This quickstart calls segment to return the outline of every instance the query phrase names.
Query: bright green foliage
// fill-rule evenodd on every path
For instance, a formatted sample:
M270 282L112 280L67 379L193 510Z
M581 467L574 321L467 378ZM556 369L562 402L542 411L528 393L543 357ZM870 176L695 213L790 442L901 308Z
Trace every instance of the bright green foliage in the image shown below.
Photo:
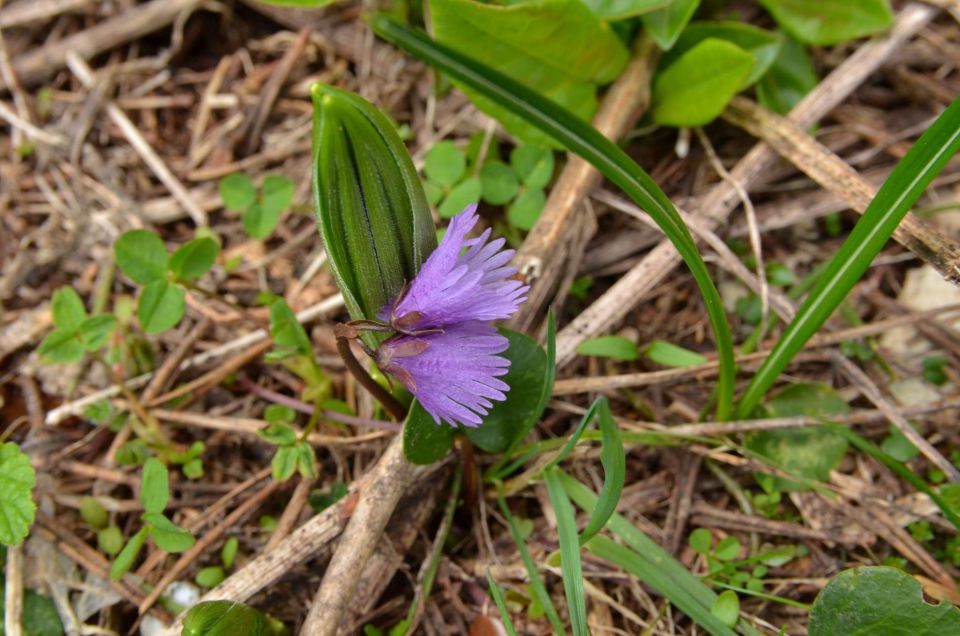
M219 184L219 190L224 206L228 209L236 211L243 211L257 200L257 193L256 188L249 176L244 173L233 173L222 178Z
M823 46L827 46L882 32L891 26L893 18L889 0L758 0L771 13L782 29L801 42Z
M95 498L87 496L81 500L80 511L81 518L90 526L95 529L101 529L107 526L109 519L108 511Z
M97 536L97 540L98 548L106 554L112 557L116 556L122 549L124 545L123 533L117 525L110 525L98 531Z
M652 115L655 122L665 125L684 127L704 125L716 118L734 95L741 89L755 64L755 57L730 41L710 37L703 40L688 50L656 76L653 86L652 105Z
M482 184L480 178L476 177L469 177L451 189L438 208L439 215L444 218L451 218L460 212L469 205L476 202L481 198L482 190Z
M810 613L809 636L893 636L898 635L923 636L940 636L960 633L960 609L945 601L933 606L924 600L921 584L913 577L897 569L888 567L862 567L844 571L832 579L818 596Z
M529 230L534 226L542 211L546 201L546 197L542 189L528 189L521 193L509 207L507 213L507 217L512 225L522 230Z
M608 26L601 22L581 0L535 0L507 6L480 3L473 0L434 0L429 7L433 32L438 41L498 69L502 72L568 109L588 122L597 108L596 87L614 80L627 61L627 49ZM478 107L503 123L506 129L523 140L553 146L555 142L520 118L471 89L454 81Z
M846 453L848 442L844 437L831 430L821 427L804 427L758 431L747 435L743 443L750 450L768 459L775 465L799 477L820 481L827 481L831 470L837 467ZM795 384L786 388L773 398L764 404L760 411L760 416L774 418L801 416L828 417L849 412L849 407L843 399L828 386L817 384ZM791 480L775 478L775 489L783 491L807 490L807 486Z
M312 357L312 345L310 339L305 330L288 304L283 299L275 299L270 304L270 332L274 345L274 349L267 357L268 361L276 362L288 357L308 355Z
M169 269L177 279L189 281L197 279L208 272L213 267L220 248L212 238L198 238L190 241L176 250L170 258L169 263Z
M162 240L156 233L146 230L132 230L122 235L114 245L115 258L121 270L135 282L142 285L165 278L167 270L168 254Z
M671 0L583 0L597 18L606 21L618 21L660 9L670 4Z
M734 627L739 619L739 600L736 593L731 590L724 590L718 597L711 609L712 614L729 627Z
M425 156L424 172L428 178L441 186L451 187L460 181L466 171L466 156L452 141L440 141L432 146Z
M700 0L672 0L669 5L664 8L642 16L641 19L648 32L661 49L667 50L672 47L692 17L700 3Z
M632 361L639 358L639 349L636 343L622 336L601 336L586 340L579 344L576 349L578 355L603 357L625 361Z
M481 170L480 175L482 190L482 199L494 205L503 205L509 203L518 193L520 186L520 182L511 167L499 160L494 160L486 162Z
M88 317L82 301L75 290L67 286L54 292L51 304L51 312L55 329L45 337L38 350L42 360L46 363L70 363L79 361L85 351L93 352L102 348L116 329L117 321L115 317L107 315Z
M226 573L221 566L209 566L199 570L195 578L195 582L202 587L212 588L220 584L226 577Z
M143 546L150 531L145 525L127 542L111 564L110 575L111 580L119 580L131 569L136 558Z
M182 636L289 636L289 630L279 621L268 616L252 607L232 601L219 600L198 603L189 610L184 618Z
M920 452L912 442L896 427L891 425L888 434L881 443L881 449L899 462L907 462L918 456Z
M229 537L224 544L221 550L221 558L224 568L229 569L233 567L240 543L236 537Z
M295 190L294 183L286 177L278 175L269 175L265 177L259 192L248 175L241 173L233 173L222 178L219 185L220 195L226 209L242 212L242 221L246 233L253 238L264 239L272 233L279 221L281 213L291 204Z
M665 366L674 367L687 367L701 365L707 363L707 358L697 353L661 340L655 340L647 345L644 349L644 355L652 361Z
M17 545L25 538L34 520L36 506L32 499L32 491L36 482L36 475L28 456L24 454L16 444L9 442L0 445L0 543L7 545Z
M69 287L63 287L53 292L51 303L51 312L54 325L59 328L70 331L77 330L82 322L86 319L87 315L83 302L76 291Z
M668 67L686 52L708 38L722 40L733 44L752 55L754 59L752 68L738 89L742 90L752 85L765 75L777 57L784 37L780 34L768 31L742 22L716 22L700 21L691 23L683 31L673 47L663 55L660 61L660 68Z
M524 144L513 149L510 154L510 164L524 185L530 188L544 188L552 177L554 170L554 155L550 149L530 144Z
M173 553L179 553L185 551L194 545L195 540L190 532L175 525L161 513L145 513L141 518L148 525L151 538L158 548Z
M757 96L761 105L768 109L781 114L786 114L809 92L815 87L819 80L813 63L802 44L786 36L773 64L757 85Z
M165 279L152 281L143 288L138 303L138 319L143 330L149 334L162 332L176 325L182 318L185 312L185 289Z
M144 510L148 513L162 513L166 508L169 498L169 478L167 470L161 461L155 458L148 458L143 467L140 497Z

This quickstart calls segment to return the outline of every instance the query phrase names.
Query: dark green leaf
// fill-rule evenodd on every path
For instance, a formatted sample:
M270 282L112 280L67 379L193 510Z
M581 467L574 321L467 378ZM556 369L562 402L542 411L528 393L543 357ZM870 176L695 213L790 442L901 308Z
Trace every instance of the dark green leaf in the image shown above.
M603 357L626 361L636 360L639 356L639 350L636 343L622 336L602 336L589 339L582 342L577 346L577 353L581 355Z
M591 118L596 108L596 86L614 80L627 61L627 49L608 26L600 22L580 0L536 0L504 6L484 4L470 0L434 0L429 7L433 32L438 41L498 69L586 120ZM502 122L506 129L519 138L545 145L555 143L514 114L453 78L455 84L463 90L480 109Z
M436 423L433 417L416 401L411 408L403 427L403 447L405 457L414 464L425 465L433 463L443 458L453 445L455 429L449 425Z
M243 173L233 173L222 178L219 184L219 192L225 208L235 211L243 211L256 201L257 195L255 186L249 176Z
M860 567L842 572L831 580L818 596L810 613L809 636L879 636L900 634L912 636L941 636L960 633L960 610L946 601L933 605L925 601L921 584L913 577L897 569L889 567Z
M761 105L777 113L786 114L809 92L815 87L819 80L814 66L804 46L791 38L786 37L772 66L760 80L757 86L757 96Z
M83 346L87 351L94 352L100 350L106 343L117 327L117 319L112 315L98 315L89 318L82 322L78 331L80 340Z
M522 230L530 230L540 216L546 201L545 193L539 189L528 189L522 193L516 199L508 208L508 219L512 225Z
M212 238L198 238L190 241L176 250L170 258L169 268L178 280L194 280L205 274L213 267L220 247Z
M156 233L146 230L133 230L125 233L114 243L114 251L117 263L123 272L135 282L144 285L165 278L167 270L168 254L162 240Z
M268 175L264 179L261 189L260 205L264 212L269 216L277 217L291 204L295 191L295 185L291 180L283 176L277 175Z
M730 100L742 87L755 63L752 55L729 41L708 37L692 47L656 76L653 84L652 113L654 121L660 124L681 127L699 126L709 123L719 115Z
M51 303L51 310L53 323L57 328L71 332L77 330L82 322L88 317L82 300L76 291L70 287L63 287L53 292Z
M438 208L438 214L444 218L451 218L460 212L468 206L479 201L482 193L482 186L480 178L476 177L471 177L466 179L453 188L442 202Z
M55 604L51 598L37 593L29 589L24 590L21 620L22 636L62 636L64 632L63 626ZM0 602L0 608L4 604Z
M947 357L940 355L933 355L923 359L922 363L923 375L924 379L934 385L941 386L947 382L948 377L944 370L948 363Z
M759 0L761 5L768 9L782 29L801 42L823 46L827 46L882 32L891 26L893 18L889 0Z
M36 482L36 475L28 456L23 453L15 443L8 442L0 445L0 543L7 545L17 545L25 538L34 520L36 506L32 499L32 492Z
M452 141L440 141L432 146L425 156L424 171L428 178L442 186L451 187L458 183L464 175L466 170L466 159L464 154Z
M184 552L195 544L195 539L190 532L175 525L162 514L154 513L145 513L142 517L145 522L149 524L151 537L158 548L167 552L176 553Z
M110 572L110 579L116 581L122 578L132 567L148 535L149 529L145 526L138 531L126 544L116 557L111 565Z
M644 26L661 49L667 50L672 47L694 14L701 0L673 0L670 4L662 9L646 14L641 17Z
M498 160L487 161L481 170L480 175L482 187L482 198L487 202L493 205L504 205L515 197L519 189L519 183L515 172L506 164Z
M151 457L146 460L143 467L141 484L140 499L144 509L148 513L162 513L166 508L169 498L169 475L166 467L159 459Z
M644 354L652 361L665 366L674 367L690 367L704 364L707 362L707 358L697 353L661 340L656 340L647 345L644 349Z
M143 330L149 334L162 332L178 324L185 312L185 292L183 288L164 279L160 279L147 284L143 289L138 301L138 319Z
M42 361L47 364L65 364L77 362L83 357L84 347L80 340L79 334L75 331L58 328L47 335L39 346L38 351Z
M683 31L673 47L665 53L660 61L660 68L667 68L683 54L708 38L718 39L732 43L753 56L754 60L753 66L738 89L742 90L752 85L765 74L777 58L783 38L781 34L769 31L740 22L704 21L691 23Z
M407 151L390 121L376 108L358 96L326 85L314 85L311 91L314 104L314 128L313 139L315 196L319 226L331 267L341 289L350 316L355 319L372 319L415 276L423 262L436 246L436 234L421 183ZM366 331L363 338L367 346L375 347L382 336Z

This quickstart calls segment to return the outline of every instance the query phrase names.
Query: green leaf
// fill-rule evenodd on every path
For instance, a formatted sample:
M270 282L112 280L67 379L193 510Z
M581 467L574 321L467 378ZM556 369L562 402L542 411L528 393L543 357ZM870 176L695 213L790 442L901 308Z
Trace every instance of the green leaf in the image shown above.
M758 0L773 16L782 29L801 42L823 46L827 46L883 32L892 25L893 17L889 0Z
M430 181L425 181L423 184L424 191L427 202L431 205L436 205L441 201L445 193L442 187Z
M810 612L809 636L879 636L899 634L914 636L940 636L960 633L960 609L945 601L935 605L925 602L921 582L894 567L860 567L842 572L833 578L819 594Z
M490 594L494 601L500 615L501 620L507 632L508 636L517 636L517 633L510 617L502 591L496 582L488 567L486 574Z
M413 280L423 262L436 247L436 232L419 176L391 121L372 105L358 96L329 86L317 84L311 90L314 106L313 150L315 176L314 191L319 227L330 264L352 319L376 319L376 315L402 288L405 282ZM366 345L375 348L384 335L366 331L362 337Z
M195 582L201 587L212 588L217 586L226 578L226 574L223 568L219 566L208 566L198 571L195 578Z
M117 327L118 321L113 315L98 315L89 318L82 322L78 331L81 344L87 351L94 352L100 350L106 343Z
M479 173L482 186L482 196L483 200L493 205L503 205L511 201L516 195L519 189L519 182L515 173L508 165L498 160L487 161Z
M299 441L294 446L297 453L297 469L301 476L306 479L313 479L317 477L316 466L316 457L313 447L305 441Z
M260 205L264 212L269 216L274 216L278 218L281 213L291 205L295 191L295 184L289 178L279 175L269 175L264 178L261 188Z
M42 361L46 364L65 364L77 362L83 357L84 347L80 340L79 334L75 331L58 328L47 335L39 346L38 351Z
M261 438L270 443L279 446L288 446L294 444L297 439L297 434L295 430L286 424L280 423L273 423L263 429L257 431L257 435Z
M451 187L458 183L464 175L466 170L466 158L463 152L451 141L440 141L432 146L425 156L424 171L428 178L442 186Z
M614 143L575 115L505 75L437 43L420 33L387 16L377 15L371 19L372 28L381 36L450 76L478 91L504 108L525 119L587 161L620 188L636 203L649 214L670 240L688 266L704 298L704 304L715 336L719 367L716 401L716 416L718 420L728 419L731 411L735 370L732 334L723 308L723 304L697 246L672 202L647 174Z
M299 450L293 445L278 446L278 448L272 461L272 476L275 481L280 482L284 482L290 479L297 470L299 459Z
M404 454L408 461L420 465L427 465L438 461L444 457L453 445L455 430L450 426L436 423L433 418L418 402L414 402L404 423L403 432L403 446Z
M597 18L607 21L614 21L621 20L657 10L669 5L672 0L583 0Z
M597 412L602 443L600 458L604 473L604 481L597 499L597 503L586 526L580 535L579 542L583 545L602 530L614 513L619 502L625 482L625 451L617 424L612 415L607 398L598 398L600 402Z
M224 568L228 569L232 568L238 551L239 545L238 539L235 537L229 537L224 544L221 550L221 561Z
M106 527L109 521L109 516L107 510L94 497L86 496L81 500L80 509L81 518L90 526L95 529L100 529Z
M881 449L899 462L907 462L917 457L920 453L919 449L895 426L890 426L888 435L881 444Z
M244 230L251 238L260 239L262 240L270 235L276 227L279 221L279 212L274 211L266 208L260 202L256 202L244 210L242 217L242 221Z
M673 0L667 7L642 16L641 21L651 36L661 49L666 50L670 49L674 44L695 12L701 0Z
M281 622L266 615L252 607L232 601L218 600L201 602L189 609L183 621L182 636L283 636L289 633Z
M732 536L728 536L721 540L717 545L714 551L714 555L718 560L726 562L736 559L741 550L741 545L738 539Z
M622 336L601 336L586 340L579 344L576 349L578 355L604 357L626 361L632 361L639 358L639 350L636 343Z
M225 208L236 211L243 211L257 200L257 194L256 189L250 177L244 173L232 173L222 178L219 184L219 192Z
M140 495L140 499L144 509L148 513L161 513L165 510L169 500L169 475L166 467L159 459L152 457L146 460L143 467Z
M712 614L723 623L729 627L734 627L739 619L739 600L737 594L731 590L724 590L718 597L711 609Z
M713 538L711 532L705 528L696 528L690 535L688 539L689 546L696 552L703 555L708 555L712 546Z
M284 404L269 404L264 410L264 418L267 422L276 423L288 423L293 422L296 418L296 411L292 408Z
M9 442L0 445L0 543L7 545L17 545L25 538L34 520L36 507L32 499L32 491L36 482L36 475L28 456L24 454L16 444Z
M665 366L682 368L706 364L707 358L697 353L661 340L654 340L644 348L644 354L652 361Z
M498 69L503 73L568 109L588 122L597 108L596 87L611 81L618 76L628 58L627 49L608 26L600 22L580 0L533 0L507 6L484 4L470 0L434 0L430 6L433 33L438 41ZM454 82L480 109L500 121L509 132L524 140L551 146L555 142L509 111L453 78Z
M130 539L116 557L111 565L110 572L110 579L116 581L122 578L131 568L143 546L149 532L149 528L145 526L135 534Z
M549 182L552 177L555 164L553 150L532 144L523 144L510 151L510 164L516 174L527 188L544 188Z
M195 539L190 532L173 524L168 518L161 514L155 513L145 513L142 518L149 526L149 531L153 541L159 549L173 553L185 552L195 544Z
M111 557L115 556L120 552L124 545L122 532L118 526L114 525L110 525L97 532L97 543L100 550Z
M757 96L760 104L772 111L782 114L788 113L808 93L816 86L819 80L814 66L804 46L791 38L786 37L773 64L757 85Z
M149 334L162 332L178 324L185 312L185 290L181 287L166 280L161 279L147 284L142 291L138 301L138 319L143 330Z
M65 632L55 604L51 598L37 593L29 589L24 590L21 620L22 636L62 636ZM5 605L0 601L0 609Z
M196 458L188 461L183 464L181 469L184 476L191 480L198 480L204 476L204 467L202 459Z
M452 189L447 196L442 202L438 208L438 214L444 218L450 218L461 212L465 208L470 205L479 201L482 193L482 186L480 178L476 177L472 177L465 180Z
M114 243L114 252L117 263L123 272L136 283L143 285L162 279L166 276L168 257L167 251L161 239L156 233L146 230L133 230L125 233Z
M348 494L348 487L343 481L335 481L326 492L317 490L311 492L309 496L309 503L314 512L321 512L337 502Z
M516 199L508 208L508 220L514 226L522 230L528 231L533 227L540 215L546 202L546 198L543 190L537 189L528 189L522 193Z
M710 38L728 42L751 54L754 59L753 67L738 88L742 90L752 85L766 73L778 56L784 37L779 33L769 31L740 22L704 21L690 23L683 31L673 47L663 55L659 63L660 68L667 68L682 55L703 41Z
M71 287L63 287L53 292L51 303L51 310L53 323L57 328L72 332L78 329L81 323L88 317L82 300L76 291Z
M219 251L219 245L212 238L198 238L190 241L179 248L174 252L169 261L169 268L178 280L195 280L208 272L213 266Z
M925 380L930 383L939 386L943 385L948 381L948 377L944 370L947 367L948 361L946 357L941 355L934 355L922 359L922 372Z
M555 514L560 547L563 585L570 615L571 628L575 636L589 636L590 632L587 624L586 605L586 597L580 552L580 547L573 508L560 480L557 469L546 470L544 478L550 500Z
M547 357L542 347L531 338L523 334L507 329L500 329L500 333L509 340L509 347L502 355L511 361L511 365L506 375L500 378L510 386L510 390L506 393L507 400L495 402L480 426L475 428L465 428L464 431L469 439L482 450L493 453L501 452L514 441L518 432L517 424L533 416L538 408L546 371Z
M754 65L754 57L736 45L722 39L708 38L695 45L657 75L654 80L652 98L652 117L657 124L681 127L699 126L709 123L719 115L733 96L740 90Z
M297 355L303 355L312 358L313 354L312 343L305 329L285 300L277 298L270 305L270 332L276 351L284 356Z

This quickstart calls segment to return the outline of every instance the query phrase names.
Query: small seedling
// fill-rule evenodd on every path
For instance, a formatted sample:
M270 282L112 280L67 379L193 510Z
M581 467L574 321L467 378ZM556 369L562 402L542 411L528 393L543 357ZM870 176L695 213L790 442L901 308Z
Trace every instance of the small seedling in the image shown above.
M290 206L295 190L294 182L281 175L269 175L265 177L258 192L250 177L243 173L233 173L220 180L219 189L224 208L241 212L244 231L253 238L263 239L270 235L277 226L282 212Z

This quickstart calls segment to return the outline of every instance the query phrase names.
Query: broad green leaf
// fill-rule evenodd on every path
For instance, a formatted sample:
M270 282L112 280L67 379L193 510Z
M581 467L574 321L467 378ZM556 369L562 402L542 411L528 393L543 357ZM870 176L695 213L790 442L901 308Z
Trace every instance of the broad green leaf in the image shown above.
M739 600L735 591L727 590L720 594L711 609L711 613L723 623L729 627L734 627L739 619Z
M586 596L578 536L573 508L560 480L557 469L552 469L545 472L544 479L550 500L555 514L560 547L563 586L570 616L571 628L575 636L589 636L590 632L587 624L586 605Z
M114 243L114 252L117 263L123 272L135 282L144 285L162 279L166 276L168 257L167 251L160 237L154 232L146 230L133 230L125 233Z
M544 207L546 200L545 193L540 189L528 189L522 193L516 199L508 208L508 220L513 226L526 231L532 229L537 220L540 216Z
M423 465L431 464L443 458L452 447L456 430L447 424L438 424L433 418L418 402L414 402L404 423L403 430L403 448L405 457L414 464Z
M652 361L665 366L676 367L687 367L700 365L707 363L707 358L697 353L661 340L656 340L648 344L644 349L644 355Z
M424 171L428 178L442 186L451 187L457 183L464 176L466 169L466 159L464 153L451 141L440 141L432 146L425 156Z
M7 545L17 545L25 538L34 520L36 506L33 501L32 492L36 482L36 475L28 456L23 453L15 443L8 442L0 445L0 543Z
M116 581L122 578L132 567L148 535L149 528L145 526L133 535L116 557L111 565L110 572L110 579Z
M167 552L176 553L184 552L195 544L195 539L190 532L173 524L167 517L158 513L145 513L142 518L149 526L150 535L158 548Z
M282 482L289 480L297 470L299 459L299 450L293 445L279 446L272 461L272 476L275 481Z
M479 201L482 193L482 187L481 180L477 177L471 177L463 181L453 188L438 208L438 214L444 218L451 218L462 211L468 206Z
M893 21L893 17L889 0L758 0L773 16L782 29L801 42L823 46L827 46L879 33L890 27Z
M917 457L920 453L919 449L897 428L891 425L889 429L889 434L883 441L881 445L881 449L899 462L907 462Z
M169 262L169 268L178 280L194 280L205 274L213 267L220 247L212 238L198 238L190 241L179 248L171 255Z
M279 221L280 213L272 208L267 208L260 202L255 202L243 211L242 217L242 221L245 232L251 237L257 239L264 239L270 235L276 227Z
M166 467L159 459L152 457L145 461L142 473L140 499L144 509L148 513L161 513L165 510L169 500L169 475Z
M290 633L282 623L249 606L232 601L217 600L201 602L189 609L183 621L181 636L286 636Z
M673 47L661 57L659 66L666 69L683 54L701 42L709 38L721 40L732 43L753 56L754 63L749 73L738 88L742 90L752 85L766 73L777 57L784 39L782 34L765 30L742 22L703 21L690 23L683 31Z
M786 37L772 65L757 85L757 96L760 104L768 109L781 114L787 114L808 93L816 86L819 80L814 66L804 46L792 38Z
M737 417L745 417L751 412L785 367L841 303L885 244L897 226L928 185L960 148L960 99L953 102L923 134L894 169L839 250L824 269L813 288L761 367L753 376L737 407Z
M181 287L166 280L162 279L147 284L142 291L138 301L138 318L141 326L145 332L149 334L162 332L176 325L182 318L185 312L185 290Z
M506 75L524 83L530 88L570 110L588 122L597 108L596 87L614 80L628 60L627 49L608 26L600 22L581 0L533 0L507 6L484 4L470 0L434 0L429 7L433 32L438 41L498 69ZM466 86L454 81L479 108L502 122L507 130L521 139L552 145L556 143L518 117Z
M671 0L583 0L597 18L606 21L614 21L621 20L664 8L670 4Z
M547 358L543 348L528 336L508 329L500 329L500 333L509 339L509 347L502 355L511 361L511 365L506 375L500 378L510 386L510 390L506 393L507 400L495 402L480 426L475 428L465 428L464 431L471 441L484 451L494 453L501 452L513 442L519 430L517 425L533 415L538 406L545 377Z
M97 315L87 319L79 326L78 333L82 345L87 351L94 352L102 348L116 329L118 323L116 318L112 315Z
M555 164L553 150L532 144L523 144L510 151L510 163L516 174L527 188L544 188L549 182L552 177Z
M736 559L740 552L742 547L738 539L733 536L727 536L718 543L714 551L714 555L718 560L726 562Z
M833 578L819 594L810 612L809 636L892 636L896 635L923 636L944 636L948 634L960 634L960 610L946 600L934 605L925 601L921 582L898 569L890 567L862 567L844 571Z
M243 211L257 200L257 195L256 189L250 177L244 173L233 173L221 178L219 185L219 192L225 208L235 211Z
M828 481L830 472L840 464L848 447L848 442L844 437L824 427L799 427L759 431L748 434L743 441L746 448L766 458L779 467L799 477L820 481ZM837 393L825 385L813 384L795 384L786 388L762 407L761 412L762 417L776 418L800 416L826 417L848 413L850 407ZM803 484L782 478L773 478L774 488L780 491L797 491L808 489Z
M23 594L20 625L23 636L62 636L65 632L55 604L51 598L37 593L27 588ZM0 615L5 603L0 599Z
M82 300L76 291L71 287L63 287L53 292L51 303L51 310L53 323L57 328L74 332L87 317L86 311Z
M639 356L639 350L636 343L622 336L601 336L586 340L579 344L576 348L578 355L604 357L626 361L636 360Z
M399 293L405 283L413 280L423 262L436 247L436 233L420 178L392 122L370 103L355 95L329 86L317 84L311 90L314 106L313 153L315 199L319 226L331 267L343 295L348 312L353 319L371 319ZM365 331L362 339L373 349L384 336Z
M290 206L295 192L295 184L289 178L279 175L269 175L264 178L261 188L260 205L268 215L274 215L278 217L284 210Z
M692 17L700 3L700 0L673 0L670 4L662 9L646 14L641 17L644 26L660 48L666 51L672 47Z
M195 581L199 586L209 588L217 586L226 578L226 574L224 570L221 566L207 566L198 571L195 577Z
M695 45L657 75L654 80L652 99L652 114L654 121L660 124L681 127L701 126L710 122L719 115L733 96L739 91L754 65L754 57L740 47L725 40L708 38Z
M42 361L47 364L65 364L77 362L83 357L84 349L79 334L75 331L58 328L47 335L39 346L38 351Z
M519 189L519 182L515 172L506 164L498 160L487 161L481 170L480 177L482 188L482 196L483 200L493 205L503 205L511 201L516 195Z
M272 423L266 427L257 431L258 436L269 443L279 446L288 446L294 444L297 440L297 435L295 430L291 427L282 423Z

